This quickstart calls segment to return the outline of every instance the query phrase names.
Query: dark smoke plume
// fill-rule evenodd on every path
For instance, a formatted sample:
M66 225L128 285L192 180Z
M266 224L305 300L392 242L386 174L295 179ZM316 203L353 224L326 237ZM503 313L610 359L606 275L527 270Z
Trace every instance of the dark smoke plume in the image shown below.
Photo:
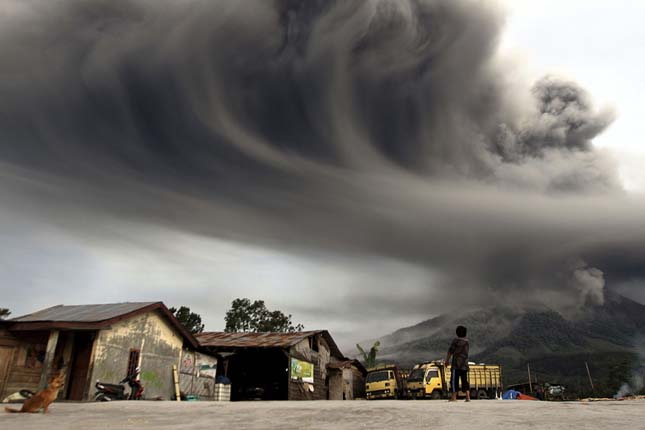
M372 1L266 0L231 1L97 0L4 1L0 29L0 156L4 168L0 192L10 209L39 216L45 206L47 219L84 232L93 231L103 217L139 220L203 234L291 249L297 252L320 249L350 254L388 256L435 270L447 301L469 292L474 303L487 296L522 301L536 300L602 303L605 281L624 281L642 276L645 236L639 203L623 193L611 158L593 148L592 140L612 122L612 111L595 109L586 91L569 81L547 76L530 87L510 83L508 67L496 57L503 16L496 7L469 0L376 0Z

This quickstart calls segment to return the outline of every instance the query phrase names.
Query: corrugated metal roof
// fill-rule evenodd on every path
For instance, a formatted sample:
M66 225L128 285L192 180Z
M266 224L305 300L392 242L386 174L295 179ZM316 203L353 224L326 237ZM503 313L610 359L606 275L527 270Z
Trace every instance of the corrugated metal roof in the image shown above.
M159 302L126 302L124 303L81 305L59 305L38 311L34 313L15 318L10 320L12 322L98 322L121 316L137 310L154 304Z
M332 355L340 359L344 359L343 355L327 330L308 331L287 333L269 332L256 333L248 332L236 332L232 333L224 332L205 332L196 335L197 340L202 347L210 348L221 351L239 348L281 348L290 347L311 336L319 334L325 339L330 348Z
M201 346L210 347L229 347L233 348L256 347L268 348L277 347L289 347L313 335L324 332L321 330L316 331L309 331L286 333L266 332L262 333L244 332L206 332L195 335Z

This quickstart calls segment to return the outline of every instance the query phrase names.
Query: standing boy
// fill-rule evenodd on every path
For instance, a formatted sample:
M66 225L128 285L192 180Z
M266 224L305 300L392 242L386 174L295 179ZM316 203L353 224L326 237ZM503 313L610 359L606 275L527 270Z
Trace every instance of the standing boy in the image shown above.
M448 351L446 363L450 362L452 356L451 369L451 382L452 396L450 401L456 401L459 388L459 381L461 381L461 391L466 392L466 402L470 402L470 389L468 379L468 365L469 343L466 337L467 333L466 327L462 326L458 326L456 330L457 337L452 342Z

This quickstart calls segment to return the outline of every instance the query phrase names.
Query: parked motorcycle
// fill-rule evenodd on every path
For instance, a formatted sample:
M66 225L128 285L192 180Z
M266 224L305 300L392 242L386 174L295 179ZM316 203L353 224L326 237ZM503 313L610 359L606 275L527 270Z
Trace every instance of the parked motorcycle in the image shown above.
M136 368L134 372L130 375L129 375L117 384L104 383L97 381L95 385L97 391L94 398L95 401L130 400L141 400L144 388L139 380L140 368ZM125 392L126 388L124 384L127 384L130 388L129 394Z

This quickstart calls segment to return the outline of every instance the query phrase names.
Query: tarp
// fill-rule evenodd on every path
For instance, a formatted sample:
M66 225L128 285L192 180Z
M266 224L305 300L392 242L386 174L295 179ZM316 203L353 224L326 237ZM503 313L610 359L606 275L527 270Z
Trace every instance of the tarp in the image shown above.
M527 395L520 393L517 398L519 400L538 400L537 398Z
M522 395L519 391L513 390L508 390L502 394L502 399L505 400L514 400L518 399L518 396Z

